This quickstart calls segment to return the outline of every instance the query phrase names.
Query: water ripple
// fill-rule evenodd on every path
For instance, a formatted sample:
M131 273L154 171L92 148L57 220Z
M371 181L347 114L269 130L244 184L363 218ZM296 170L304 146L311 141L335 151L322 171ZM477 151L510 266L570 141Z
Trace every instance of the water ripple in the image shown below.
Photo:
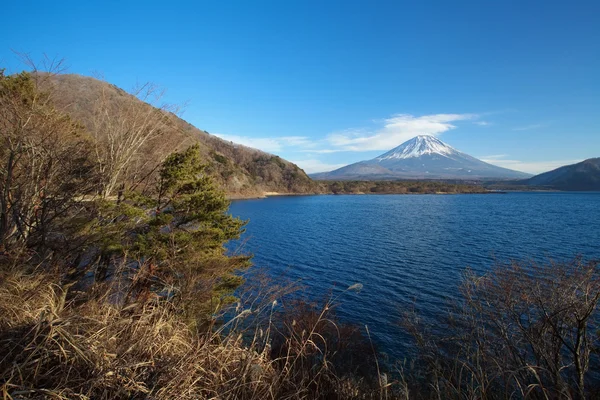
M343 288L359 281L365 287L360 294L349 293L342 297L338 315L345 320L362 325L367 324L383 351L397 357L406 353L406 337L397 325L401 312L415 301L425 320L433 324L447 306L447 300L455 297L462 273L467 266L480 273L485 272L497 261L504 262L514 259L565 260L581 254L588 258L600 258L600 193L511 193L506 195L410 196L332 196L286 197L232 202L231 214L251 221L247 227L245 251L255 253L254 264L268 268L276 276L284 272L292 279L302 279L310 296L319 299L328 294L334 285Z

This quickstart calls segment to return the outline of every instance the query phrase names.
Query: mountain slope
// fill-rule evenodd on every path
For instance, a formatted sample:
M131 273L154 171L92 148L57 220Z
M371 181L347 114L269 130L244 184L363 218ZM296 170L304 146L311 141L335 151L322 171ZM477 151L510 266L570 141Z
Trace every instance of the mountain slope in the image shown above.
M202 155L215 179L221 184L230 197L250 197L261 196L268 192L291 193L310 193L318 191L318 185L307 176L304 171L294 164L271 154L223 140L197 128L171 113L164 113L171 120L168 129L160 143L156 143L150 148L146 149L147 157L153 158L154 165L168 153L196 143L200 145ZM56 105L81 122L92 135L98 135L94 128L93 117L95 104L102 95L109 100L113 110L122 109L142 101L112 84L94 78L71 74L51 76L44 81L53 94Z
M536 186L568 191L600 191L600 158L592 158L576 164L564 166L548 172L540 174L526 180L518 182L524 184L530 186Z
M326 173L311 175L316 179L424 179L483 179L487 178L502 179L513 179L530 177L525 173L495 166L484 162L455 149L433 136L422 135L416 137L385 153L373 159L357 163Z

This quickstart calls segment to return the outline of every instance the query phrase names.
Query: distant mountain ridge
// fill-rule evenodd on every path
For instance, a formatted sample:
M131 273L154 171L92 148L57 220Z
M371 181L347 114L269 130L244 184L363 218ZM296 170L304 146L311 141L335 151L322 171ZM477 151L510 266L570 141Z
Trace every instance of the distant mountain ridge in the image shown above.
M315 179L367 180L386 179L513 179L529 178L529 174L492 165L457 150L433 136L427 135L421 135L408 140L397 147L371 160L363 161L346 166L330 172L310 175Z
M518 184L523 184L528 186L543 187L553 189L568 191L600 191L600 158L588 159L576 164L564 166L551 171L540 174L528 179L518 182Z

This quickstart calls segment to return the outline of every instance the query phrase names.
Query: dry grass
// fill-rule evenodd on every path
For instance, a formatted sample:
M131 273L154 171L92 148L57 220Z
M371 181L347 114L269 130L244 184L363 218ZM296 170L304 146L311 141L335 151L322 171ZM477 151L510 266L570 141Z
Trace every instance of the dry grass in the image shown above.
M328 358L335 355L327 348L324 326L337 327L328 314L329 304L306 326L298 322L287 331L273 322L255 330L248 341L248 330L228 329L255 313L249 309L241 311L225 326L214 327L206 334L195 334L178 318L177 311L166 301L137 304L118 305L111 296L116 290L108 285L94 287L84 293L69 290L70 286L61 284L58 276L46 273L5 272L0 279L0 390L4 399L38 398L75 399L151 398L156 399L240 399L381 398L383 392L357 379L338 377ZM275 337L282 339L276 352L271 346ZM274 303L264 310L271 321ZM304 326L304 332L298 332L295 326Z
M396 381L380 370L371 342L356 329L339 323L335 317L336 298L327 300L322 306L289 303L279 304L273 286L262 302L253 297L246 305L238 304L236 312L227 319L214 319L202 333L191 329L171 302L155 298L144 303L136 302L123 303L118 294L125 292L130 281L116 279L78 291L74 285L61 282L61 275L45 272L0 272L0 391L5 399L47 398L61 399L364 399L421 398L425 399L592 398L597 394L597 382L588 374L579 394L573 370L575 363L564 346L553 348L559 334L566 345L577 330L569 325L576 316L578 327L598 304L597 264L555 265L531 275L516 266L499 270L485 277L468 278L464 285L475 284L476 292L465 292L464 314L453 314L454 321L442 337L425 336L415 330L424 368L408 366ZM560 310L549 319L529 308L531 323L517 330L506 307L522 309L522 305ZM593 372L598 367L596 322L580 333L591 346L578 357ZM549 374L552 366L533 361L544 358L559 360L561 376ZM525 352L526 362L518 365L511 361L509 349ZM511 333L502 340L493 326L505 327L499 331ZM556 331L558 318L563 329ZM552 350L555 357L544 356Z

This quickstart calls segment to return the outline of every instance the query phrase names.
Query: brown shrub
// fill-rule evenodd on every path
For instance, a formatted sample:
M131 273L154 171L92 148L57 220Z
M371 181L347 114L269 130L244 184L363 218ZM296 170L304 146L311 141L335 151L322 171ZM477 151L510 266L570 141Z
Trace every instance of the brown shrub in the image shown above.
M597 262L587 262L578 259L567 263L550 263L546 265L518 263L497 267L484 276L476 276L467 270L461 290L461 299L448 313L446 319L433 329L424 325L416 314L407 314L404 324L413 335L419 348L420 376L425 378L412 383L414 387L431 389L425 397L498 399L513 398L574 398L579 399L590 398L599 394L600 382L597 372L600 367L598 356L598 305L600 298L600 278Z

